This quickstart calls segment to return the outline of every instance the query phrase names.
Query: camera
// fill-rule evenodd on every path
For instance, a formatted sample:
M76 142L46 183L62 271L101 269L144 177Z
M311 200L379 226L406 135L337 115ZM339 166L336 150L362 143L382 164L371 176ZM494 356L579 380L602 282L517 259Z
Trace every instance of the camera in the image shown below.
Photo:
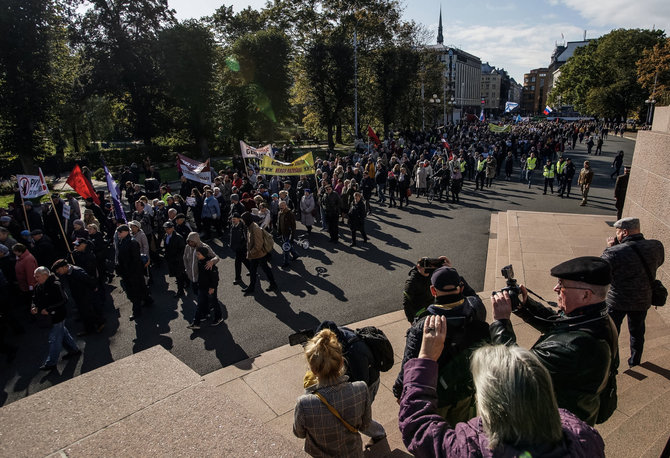
M514 272L511 264L502 268L501 271L502 276L506 279L507 286L501 289L501 293L507 291L511 301L512 311L517 310L520 306L520 302L519 297L521 293L517 281L514 277Z
M419 260L419 266L423 268L427 274L431 274L438 268L444 265L444 259L424 257Z

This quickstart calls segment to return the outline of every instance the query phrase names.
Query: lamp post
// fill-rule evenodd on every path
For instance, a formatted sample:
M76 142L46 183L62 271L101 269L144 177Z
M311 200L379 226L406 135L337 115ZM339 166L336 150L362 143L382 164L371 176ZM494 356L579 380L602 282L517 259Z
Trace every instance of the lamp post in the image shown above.
M433 118L435 123L437 122L436 119L436 111L441 101L438 97L437 94L433 94L431 98L427 101L433 105Z
M453 126L454 122L454 109L455 99L452 95L448 103L450 108L451 118L451 123Z
M644 101L647 106L647 112L646 123L649 127L650 126L653 119L653 112L656 101L655 99L648 99Z

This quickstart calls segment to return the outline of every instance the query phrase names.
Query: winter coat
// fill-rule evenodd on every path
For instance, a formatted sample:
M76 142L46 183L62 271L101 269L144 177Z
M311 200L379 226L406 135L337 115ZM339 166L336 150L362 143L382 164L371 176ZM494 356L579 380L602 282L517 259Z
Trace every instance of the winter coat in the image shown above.
M60 323L65 319L67 312L66 306L67 298L63 290L60 282L52 272L43 284L36 284L33 298L33 302L40 315L43 310L47 310L52 324Z
M406 387L401 398L399 414L399 426L403 441L409 452L419 457L449 456L460 457L480 456L485 457L498 457L539 456L556 458L561 457L604 457L604 443L599 433L567 410L559 409L563 432L563 440L558 444L551 446L544 444L529 447L517 448L510 444L502 444L493 451L489 449L489 441L484 432L481 419L477 416L466 423L461 423L451 426L437 414L437 397L435 388L438 381L438 364L433 360L416 358L408 361L404 369Z
M220 219L221 213L219 203L214 196L209 196L204 199L201 216L203 218Z
M165 260L167 264L169 276L176 277L185 274L184 258L184 254L186 243L183 237L175 230L174 230L168 241L168 236L166 233L164 238L165 256Z
M314 196L311 194L302 196L300 203L301 221L305 226L314 226L314 217L312 214L315 208L315 203Z
M257 259L262 258L269 253L264 249L264 237L263 230L256 223L252 222L248 228L247 247L247 259Z
M20 291L26 292L31 291L37 282L34 278L34 272L38 265L36 259L29 251L25 251L24 253L17 257L17 261L15 267L16 277ZM52 266L48 266L49 269Z
M198 260L195 252L198 247L206 247L208 250L208 256L206 257L213 259L215 264L218 263L219 259L213 251L207 244L202 242L198 233L196 232L191 232L187 238L183 256L184 265L188 279L192 282L198 282ZM188 241L196 241L195 247L188 245Z
M236 225L231 223L230 230L230 248L235 252L243 251L246 252L247 246L247 228L245 224L241 221Z
M278 218L278 224L279 232L282 236L294 238L296 230L296 223L295 218L292 212L288 209L284 211L280 211Z

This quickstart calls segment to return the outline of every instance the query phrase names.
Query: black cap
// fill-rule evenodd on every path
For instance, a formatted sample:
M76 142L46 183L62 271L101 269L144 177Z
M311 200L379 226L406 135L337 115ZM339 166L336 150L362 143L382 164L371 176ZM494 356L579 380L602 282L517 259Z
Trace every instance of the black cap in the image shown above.
M461 284L461 278L455 268L443 266L435 270L431 277L431 283L438 291L449 292L458 288Z
M572 259L556 266L551 269L550 274L555 277L562 279L577 281L595 285L609 285L611 281L611 270L607 261L599 257L593 256L585 256Z
M163 228L174 228L174 223L170 221L167 221L163 224Z
M88 203L93 203L94 201L95 200L91 197L88 197L84 200Z
M175 220L180 218L185 219L186 217L183 213L179 213L175 216Z
M117 232L130 232L129 226L127 224L123 224L117 227Z
M73 243L74 246L78 246L81 244L88 244L89 242L89 240L85 238L77 238Z
M209 252L208 248L204 246L201 246L197 248L196 251L205 257L209 257Z
M43 233L44 232L40 229L35 229L30 232L31 237L32 236L38 235L42 235Z
M233 212L232 217L233 218L238 218L238 219L242 216L238 213L240 212Z

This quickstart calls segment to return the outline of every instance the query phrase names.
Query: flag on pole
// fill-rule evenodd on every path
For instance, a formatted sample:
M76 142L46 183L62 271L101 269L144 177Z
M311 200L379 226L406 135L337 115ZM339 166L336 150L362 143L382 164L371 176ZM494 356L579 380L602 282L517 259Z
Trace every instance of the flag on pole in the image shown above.
M203 184L212 184L210 162L209 158L206 162L200 162L180 154L178 154L178 168L187 179Z
M519 115L521 114L517 114L516 118L515 119L515 123L521 122L522 120L521 116Z
M547 105L544 110L543 112L545 115L549 115L553 110Z
M369 137L374 141L377 146L381 145L381 143L377 135L371 127L372 126L368 125L368 137Z
M479 117L479 121L483 122L485 119L484 110L482 107L481 112Z
M506 102L504 112L506 113L510 112L516 108L517 108L519 104L517 103L511 102L507 101L509 102Z
M42 196L49 192L43 175L40 167L39 171L39 175L16 175L20 194L23 199L30 199Z
M128 222L124 211L121 204L119 197L119 193L115 182L107 166L103 156L101 155L100 157L103 167L105 174L108 190L112 199L115 214L117 222L122 220L125 224Z
M80 166L76 164L69 176L66 182L81 196L85 198L92 198L97 205L100 205L100 200L93 187L91 182L84 176Z

